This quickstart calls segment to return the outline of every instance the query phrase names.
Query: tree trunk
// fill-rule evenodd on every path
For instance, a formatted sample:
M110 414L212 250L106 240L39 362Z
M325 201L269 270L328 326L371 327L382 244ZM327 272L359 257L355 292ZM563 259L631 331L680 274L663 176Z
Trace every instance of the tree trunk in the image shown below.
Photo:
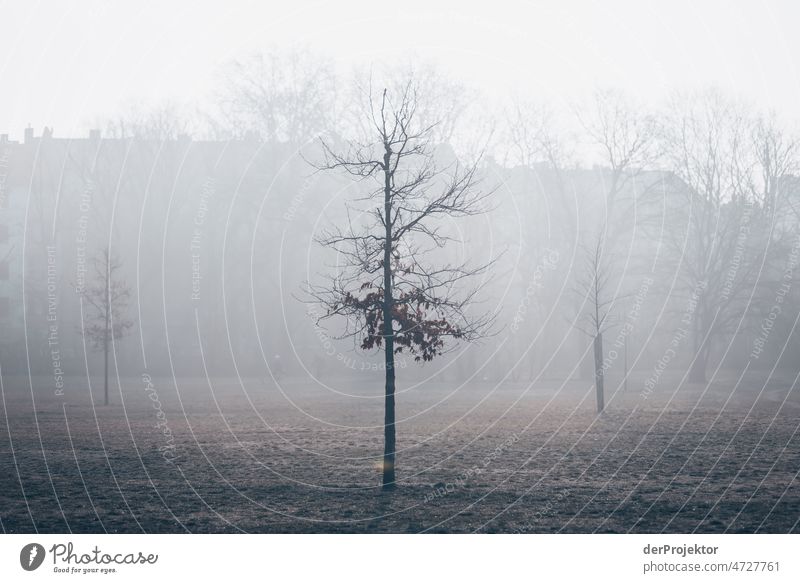
M595 336L593 344L594 346L595 383L596 389L596 394L597 414L602 413L604 409L604 382L603 359L602 332L598 332Z
M385 196L384 202L385 231L383 269L384 296L383 307L383 332L385 352L385 388L384 451L382 485L383 490L392 490L396 487L395 478L395 448L396 438L395 415L395 383L393 321L393 287L391 268L392 231L391 212L391 172L390 168L391 152L387 146L384 161L385 186L384 191Z
M395 488L395 445L396 439L395 416L395 376L393 350L393 342L390 331L385 346L386 381L385 390L385 408L384 431L385 444L384 453L382 486L384 490L391 490Z
M108 368L108 338L106 332L106 337L104 341L104 403L105 407L109 405L108 389L108 375L109 377Z
M108 406L109 402L108 393L108 376L109 344L110 320L109 275L107 272L105 296L105 320L104 343L104 405Z

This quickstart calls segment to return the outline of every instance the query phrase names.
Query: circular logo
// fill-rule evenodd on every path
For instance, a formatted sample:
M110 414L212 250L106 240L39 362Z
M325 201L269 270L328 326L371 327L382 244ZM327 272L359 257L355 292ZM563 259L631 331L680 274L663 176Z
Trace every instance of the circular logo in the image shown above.
M45 550L43 546L37 543L30 543L23 547L20 553L20 563L23 569L27 571L32 571L38 568L43 562L45 558Z

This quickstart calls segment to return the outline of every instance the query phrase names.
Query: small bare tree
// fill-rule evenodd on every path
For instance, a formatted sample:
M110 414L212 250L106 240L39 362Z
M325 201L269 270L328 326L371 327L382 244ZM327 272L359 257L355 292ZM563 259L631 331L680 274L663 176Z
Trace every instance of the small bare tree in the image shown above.
M449 263L444 259L436 266L430 259L436 254L443 255L445 244L451 239L437 222L448 218L474 215L485 211L483 203L489 194L477 189L476 165L463 167L456 161L440 169L435 158L432 137L436 122L421 122L417 119L418 95L415 83L411 80L394 97L385 89L376 100L369 90L365 114L369 120L369 131L361 141L354 141L340 154L323 140L324 161L316 166L322 170L338 170L373 187L360 200L365 206L358 226L349 221L346 229L335 228L318 239L320 243L335 250L343 260L336 273L323 284L307 286L312 300L324 306L325 314L319 319L343 318L346 323L341 337L357 337L363 350L383 348L385 367L385 390L384 447L382 485L384 490L394 489L396 440L395 417L395 355L406 351L417 361L429 361L444 352L446 338L473 341L485 334L493 318L489 314L473 315L469 307L482 285L468 282L473 277L486 272L492 261L479 266Z
M604 365L603 334L611 326L612 318L609 312L609 307L619 298L609 290L610 278L610 269L604 256L604 247L603 234L601 233L590 247L584 248L585 262L582 272L576 278L576 293L581 298L585 311L576 318L576 327L592 339L597 413L602 413L605 406L604 383Z
M121 261L111 253L110 249L107 247L98 253L94 260L95 278L93 283L82 290L81 298L88 303L92 310L86 313L83 331L96 349L102 349L104 356L104 406L109 404L108 388L109 374L109 353L111 342L122 338L133 325L132 321L126 318L125 314L130 295L130 289L119 273L122 265Z

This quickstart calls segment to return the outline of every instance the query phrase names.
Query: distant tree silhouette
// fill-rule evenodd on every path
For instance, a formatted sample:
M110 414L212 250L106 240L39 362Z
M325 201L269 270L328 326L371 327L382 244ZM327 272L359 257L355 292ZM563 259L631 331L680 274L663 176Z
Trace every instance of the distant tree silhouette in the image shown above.
M82 290L81 296L92 309L85 314L83 331L96 349L102 349L104 357L104 405L108 405L109 355L111 341L121 339L133 325L133 322L125 317L130 291L125 281L120 278L121 261L112 254L106 246L94 259L95 278L93 282Z
M577 327L592 339L597 414L602 413L605 407L604 381L605 375L604 363L603 334L610 326L612 319L608 309L621 297L609 291L610 277L610 268L604 254L604 240L601 232L592 246L584 249L585 259L584 268L577 278L576 292L581 298L581 304L586 307L584 313L578 315Z
M224 88L219 103L222 116L220 127L227 129L226 133L240 137L255 136L266 142L285 142L300 144L312 138L320 132L334 128L340 116L336 110L336 98L337 82L332 62L328 59L300 49L286 52L270 51L255 54L229 64L229 70L222 84Z
M793 236L792 229L786 230L778 219L777 210L787 214L782 186L798 167L797 140L780 131L768 118L754 118L751 110L713 90L705 93L676 95L661 122L660 135L665 160L673 179L667 183L671 203L667 209L670 228L666 230L665 243L673 252L665 255L682 276L684 289L694 304L689 324L694 353L688 377L691 382L706 382L706 370L714 344L736 332L742 327L742 314L772 302L772 293L759 293L773 267L777 267L787 255Z

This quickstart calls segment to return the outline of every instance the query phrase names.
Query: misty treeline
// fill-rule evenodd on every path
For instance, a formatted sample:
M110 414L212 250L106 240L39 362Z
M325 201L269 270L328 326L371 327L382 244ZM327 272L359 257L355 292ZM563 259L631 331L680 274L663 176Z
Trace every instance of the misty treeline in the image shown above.
M331 306L309 300L307 289L342 271L342 251L318 243L337 228L364 226L366 183L323 168L337 163L325 154L347 152L375 125L369 102L385 92L395 102L410 85L415 93L415 128L429 130L430 158L442 170L474 168L473 180L483 194L480 210L455 220L444 211L432 224L441 243L432 250L440 264L478 266L469 285L476 292L465 314L492 319L491 332L477 343L445 343L446 356L421 365L401 351L395 365L409 381L454 382L580 378L616 391L627 368L634 372L629 387L646 395L659 389L668 370L701 382L717 371L795 369L800 345L794 330L800 308L800 287L793 281L800 247L800 146L795 128L772 114L713 89L668 95L652 109L615 90L599 90L575 102L547 103L530 94L493 102L432 66L379 67L348 73L319 55L292 51L266 53L232 63L221 76L213 105L202 110L174 104L108 120L84 136L59 137L58 129L27 135L24 143L3 142L8 160L3 213L9 226L8 284L11 296L2 339L3 372L51 374L55 364L75 381L102 370L102 351L96 351L98 303L98 270L112 258L126 326L110 335L112 376L135 377L145 372L181 376L242 376L311 382L312 378L384 379L382 348L348 335L343 323L326 319Z

